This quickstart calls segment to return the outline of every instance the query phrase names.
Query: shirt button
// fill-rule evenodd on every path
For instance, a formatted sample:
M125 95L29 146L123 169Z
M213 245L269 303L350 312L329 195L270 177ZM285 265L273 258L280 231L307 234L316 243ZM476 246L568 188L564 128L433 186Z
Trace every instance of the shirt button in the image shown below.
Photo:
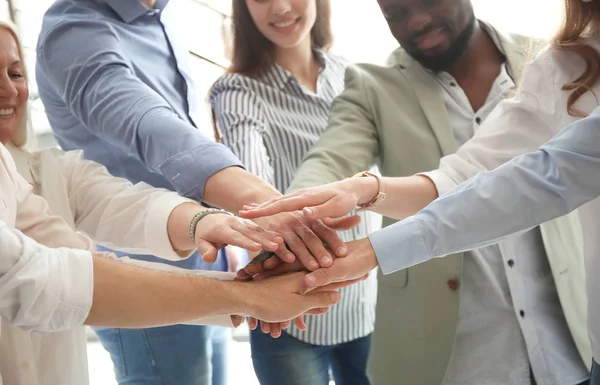
M23 370L28 370L29 368L29 364L26 360L25 362L23 362L21 366Z
M452 291L456 291L459 287L460 285L458 280L456 279L452 279L447 281L448 286Z
M510 259L512 260L510 260L507 262L509 267L511 267L511 269L514 265L514 260Z
M452 82L449 83L451 87L455 87L456 85L456 83Z
M477 124L481 124L481 118L480 117L476 117L475 121Z
M519 313L522 318L526 317L525 316L525 312L522 310L521 309Z

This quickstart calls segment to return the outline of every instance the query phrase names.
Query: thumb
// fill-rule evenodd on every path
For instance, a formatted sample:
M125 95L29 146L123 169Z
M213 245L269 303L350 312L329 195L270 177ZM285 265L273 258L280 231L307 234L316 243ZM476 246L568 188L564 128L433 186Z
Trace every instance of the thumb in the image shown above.
M211 243L202 239L196 239L196 245L198 250L204 261L209 263L213 263L217 260L218 254L218 249Z
M316 206L306 207L303 209L303 213L310 219L320 219L326 217L340 217L348 213L346 212L339 212L340 210L336 207L335 203L330 200L326 201L326 202Z
M351 229L355 227L360 223L361 219L359 215L350 216L338 218L329 218L331 217L322 218L323 223L327 226L333 229L338 231Z
M327 308L338 303L341 299L341 294L336 291L331 291L327 292L311 293L303 296L307 302L307 310Z

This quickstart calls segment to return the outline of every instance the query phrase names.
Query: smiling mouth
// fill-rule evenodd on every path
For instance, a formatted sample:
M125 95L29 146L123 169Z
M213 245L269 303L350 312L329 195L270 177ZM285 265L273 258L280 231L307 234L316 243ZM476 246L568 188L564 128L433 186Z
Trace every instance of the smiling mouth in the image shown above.
M0 117L3 116L10 116L14 114L15 109L13 108L0 108Z
M299 18L297 18L295 19L290 20L283 22L273 23L269 23L273 26L277 28L288 28L294 25L298 22Z

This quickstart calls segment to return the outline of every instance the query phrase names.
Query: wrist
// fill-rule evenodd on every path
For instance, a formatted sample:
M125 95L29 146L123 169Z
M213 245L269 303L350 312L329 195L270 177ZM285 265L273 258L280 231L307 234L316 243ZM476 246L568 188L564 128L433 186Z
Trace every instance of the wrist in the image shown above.
M366 205L373 201L379 192L379 185L378 180L374 177L354 177L349 179L352 183L354 190L349 192L359 195L357 197L357 205L360 206Z

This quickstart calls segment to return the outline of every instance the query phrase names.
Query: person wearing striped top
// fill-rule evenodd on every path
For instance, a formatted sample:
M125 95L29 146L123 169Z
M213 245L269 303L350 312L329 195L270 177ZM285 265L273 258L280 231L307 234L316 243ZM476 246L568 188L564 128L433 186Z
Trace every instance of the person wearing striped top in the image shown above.
M217 137L239 157L247 169L268 181L280 191L285 192L304 156L325 130L331 105L335 97L343 90L345 69L350 64L345 60L329 53L327 49L331 41L329 0L233 0L234 37L231 68L213 86L210 95L217 131ZM337 385L367 384L366 367L374 323L376 299L376 277L373 273L365 280L342 290L342 301L326 315L306 316L308 330L304 332L292 325L277 340L259 331L251 331L252 356L255 370L262 385L325 385L329 383L329 371L332 371ZM371 214L361 213L361 220L357 227L340 233L344 241L359 239L380 227L380 218Z

